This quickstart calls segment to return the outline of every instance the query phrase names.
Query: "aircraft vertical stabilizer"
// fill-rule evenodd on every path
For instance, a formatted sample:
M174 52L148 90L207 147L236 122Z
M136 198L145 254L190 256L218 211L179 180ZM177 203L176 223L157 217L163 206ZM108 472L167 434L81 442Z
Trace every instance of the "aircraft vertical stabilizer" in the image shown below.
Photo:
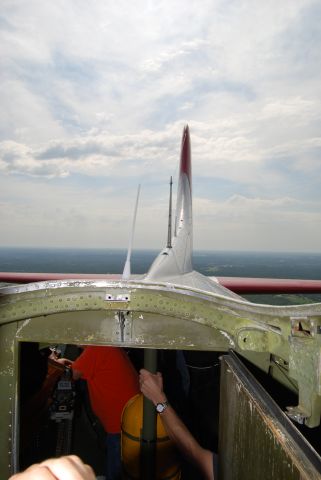
M150 282L163 282L186 286L220 294L231 297L240 298L239 296L222 286L214 277L209 278L194 270L192 264L193 240L192 201L192 182L191 151L189 127L185 125L183 132L181 147L180 163L176 209L174 231L171 242L167 241L167 247L162 250L156 258L150 268L143 281Z
M146 280L159 280L174 276L186 274L193 270L192 263L193 234L192 219L192 196L191 153L189 127L185 125L182 138L179 175L177 199L174 232L172 239L171 245L162 250L155 260L147 273Z

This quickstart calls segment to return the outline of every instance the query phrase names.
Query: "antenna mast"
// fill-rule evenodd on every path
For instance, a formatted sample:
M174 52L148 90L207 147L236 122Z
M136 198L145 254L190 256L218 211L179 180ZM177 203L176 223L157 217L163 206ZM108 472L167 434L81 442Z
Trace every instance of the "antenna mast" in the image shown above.
M170 189L169 206L169 210L168 227L168 231L167 248L172 248L172 242L171 244L172 234L172 183L173 185L172 179L172 175L170 178Z
M134 234L136 219L137 209L140 191L140 185L138 185L138 187L135 206L131 232L127 256L123 272L122 277L123 280L127 280L130 278L131 272L131 254L133 242Z

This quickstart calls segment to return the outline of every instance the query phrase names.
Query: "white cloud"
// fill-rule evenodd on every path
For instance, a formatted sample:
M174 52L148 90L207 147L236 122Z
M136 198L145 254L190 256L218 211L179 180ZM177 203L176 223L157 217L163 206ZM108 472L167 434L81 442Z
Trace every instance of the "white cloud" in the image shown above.
M286 197L274 198L251 198L235 195L222 202L215 202L198 198L194 203L194 213L197 212L194 223L196 243L206 249L235 250L240 248L246 250L306 251L304 250L319 251L318 245L321 232L321 201L315 202L309 201L303 202L296 199Z
M104 189L107 203L118 205L118 218L125 218L128 212L122 202L142 178L151 197L150 208L156 210L158 197L162 207L166 204L163 186L168 176L176 171L182 126L190 123L195 187L203 195L195 203L201 210L200 219L213 209L226 232L231 228L240 248L256 243L268 247L269 232L278 230L283 238L289 239L278 218L295 226L294 216L298 215L312 237L318 233L308 226L318 220L316 210L320 197L317 180L320 175L321 63L320 6L312 0L256 2L247 1L204 0L201 6L197 1L148 2L143 0L112 3L101 0L72 2L60 0L53 2L3 0L0 28L1 77L0 82L0 173L13 192L1 190L0 201L6 202L6 208L0 208L0 216L12 212L9 231L23 243L26 226L18 210L24 211L19 196L24 193L38 224L51 231L44 211L48 211L57 225L68 224L70 234L65 233L66 243L80 243L80 227L84 222L83 192L88 191L92 238L82 237L84 243L100 238L101 196ZM264 210L267 230L261 235L246 234L236 216L246 221L250 233L251 217L258 223L260 210ZM156 233L162 235L149 209L141 240L157 243ZM125 234L118 226L111 213L108 240L112 244L124 243ZM301 237L299 248L312 249L311 240ZM215 229L196 221L200 231L205 228L210 238ZM54 208L59 197L63 200L61 216ZM31 184L41 195L41 206L37 196L32 195ZM41 238L30 230L28 242ZM277 242L271 241L271 248L277 248ZM198 181L205 183L199 190ZM198 236L200 245L206 242Z
M196 51L196 54L200 52L204 51L205 48L210 46L208 42L200 39L194 39L194 40L182 43L175 47L176 48L172 47L166 51L155 57L145 60L142 65L142 70L148 72L158 72L165 67L169 68L173 65L177 67L177 61L186 61L186 57L193 55Z

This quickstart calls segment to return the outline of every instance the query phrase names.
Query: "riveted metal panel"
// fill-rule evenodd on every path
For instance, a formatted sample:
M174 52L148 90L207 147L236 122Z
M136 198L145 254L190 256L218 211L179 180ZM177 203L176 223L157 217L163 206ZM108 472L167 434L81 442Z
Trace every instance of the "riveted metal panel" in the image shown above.
M5 479L9 466L8 453L16 450L18 430L18 397L16 387L18 380L18 345L20 341L79 344L93 344L138 347L227 351L230 347L249 357L266 370L269 354L280 357L286 365L290 361L290 372L299 386L301 403L290 412L312 427L319 424L321 407L320 344L321 304L290 307L276 307L252 304L247 301L173 284L148 284L140 281L64 280L6 287L0 290L0 336L6 347L0 357L1 384L6 411L13 412L13 422L4 421L0 449L0 456L3 469L0 473ZM264 361L258 362L258 355L263 356Z
M17 393L18 385L18 353L17 342L15 338L17 327L16 323L5 325L0 327L0 392L1 404L0 427L0 477L4 479L9 477L15 470L18 456L18 410L17 405L18 399Z
M285 415L234 353L222 357L220 416L219 453L220 480L272 480L319 480L321 476L321 458L292 423L290 419Z

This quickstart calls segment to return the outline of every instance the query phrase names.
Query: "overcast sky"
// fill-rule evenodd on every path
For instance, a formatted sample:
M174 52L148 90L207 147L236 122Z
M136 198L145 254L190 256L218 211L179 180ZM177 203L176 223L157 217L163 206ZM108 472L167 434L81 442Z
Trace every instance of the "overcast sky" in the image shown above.
M168 179L172 174L176 185L181 136L185 123L190 125L193 168L194 249L230 250L321 251L321 2L305 0L189 0L148 1L144 0L1 0L0 23L0 218L1 226L0 245L32 246L127 247L137 187L142 184L135 236L135 248L162 248L167 241Z

